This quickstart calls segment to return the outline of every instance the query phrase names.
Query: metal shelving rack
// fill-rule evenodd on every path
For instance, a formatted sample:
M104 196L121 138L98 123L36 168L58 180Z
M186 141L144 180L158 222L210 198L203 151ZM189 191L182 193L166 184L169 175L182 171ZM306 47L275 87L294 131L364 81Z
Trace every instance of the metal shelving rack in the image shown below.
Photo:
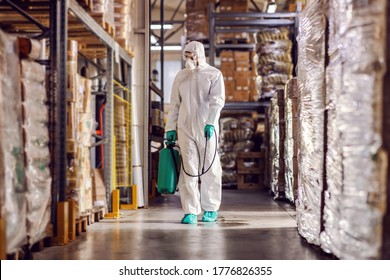
M106 89L98 95L105 95L106 101L104 113L105 124L103 141L99 141L104 147L104 176L108 209L111 209L111 191L113 184L113 133L113 125L114 63L118 63L124 72L122 85L129 88L131 84L131 71L132 59L100 25L96 22L76 0L50 0L37 2L2 0L0 4L0 8L10 7L24 18L26 24L36 26L36 31L31 32L31 26L28 33L36 38L47 38L50 46L50 53L48 61L40 61L46 65L50 73L49 110L49 130L51 142L50 147L52 159L52 192L51 219L55 236L56 230L57 204L66 200L66 168L67 164L66 151L66 125L67 117L66 110L67 102L66 98L67 82L67 42L69 29L68 22L69 17L75 18L94 36L106 47L106 66L103 70L90 60L90 65L95 66L107 80ZM43 14L48 21L49 26L46 26L33 17L38 13ZM19 26L24 22L18 22ZM132 98L128 97L130 103ZM26 35L27 31L22 33Z

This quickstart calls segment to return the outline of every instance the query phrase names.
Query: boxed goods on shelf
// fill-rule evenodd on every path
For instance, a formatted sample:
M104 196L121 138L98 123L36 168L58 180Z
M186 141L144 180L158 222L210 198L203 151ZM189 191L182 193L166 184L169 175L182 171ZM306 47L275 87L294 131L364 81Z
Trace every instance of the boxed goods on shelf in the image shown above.
M248 11L248 7L249 1L247 0L222 0L218 3L220 3L219 8L220 12L229 12L240 13L244 13Z
M387 141L388 121L382 115L388 104L382 105L387 92L387 86L383 87L383 77L386 70L386 46L383 39L386 33L386 11L387 1L379 0L368 3L363 2L358 5L352 1L330 1L330 7L328 11L329 31L329 65L326 72L327 90L327 152L326 156L327 188L325 192L324 221L324 230L321 234L321 247L327 252L332 253L342 259L368 259L387 258L383 255L386 239L385 224L386 198L388 170L388 152L382 148L383 143L388 147ZM348 11L349 17L345 18L345 11Z
M115 29L115 38L118 43L126 50L130 52L134 49L134 18L135 16L134 11L135 11L134 7L135 3L134 0L113 0L114 12L113 10L114 15Z
M14 253L27 243L27 235L26 218L27 212L25 176L26 172L24 164L25 162L25 156L23 150L22 121L21 77L20 64L17 52L16 38L7 35L0 30L0 178L1 218L6 218L6 253L10 254Z
M324 181L324 122L325 100L325 24L323 0L316 0L300 14L300 21L298 41L299 51L298 50L297 80L299 93L298 100L299 129L298 144L299 151L298 156L299 171L298 176L299 184L298 188L297 211L297 220L299 233L310 243L320 245L321 217L321 203Z
M67 124L67 150L68 158L67 181L67 199L72 201L76 209L77 217L91 210L93 206L92 193L92 175L90 159L90 148L92 141L92 135L95 129L95 122L92 113L92 92L91 94L92 81L77 74L77 42L69 41L68 59L73 59L68 61L68 79Z
M186 22L187 40L205 40L209 38L209 20L208 16L209 10L209 4L214 3L215 5L216 0L202 0L198 1L193 0L189 1L186 1L186 16L187 14Z

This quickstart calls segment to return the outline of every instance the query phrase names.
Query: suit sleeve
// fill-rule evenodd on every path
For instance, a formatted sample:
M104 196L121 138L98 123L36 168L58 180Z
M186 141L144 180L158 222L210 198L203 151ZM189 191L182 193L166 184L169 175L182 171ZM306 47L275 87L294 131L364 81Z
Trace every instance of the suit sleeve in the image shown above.
M221 72L219 72L216 79L212 84L210 89L209 98L209 112L207 120L207 124L211 124L212 125L217 126L221 111L225 104L225 89L223 76Z

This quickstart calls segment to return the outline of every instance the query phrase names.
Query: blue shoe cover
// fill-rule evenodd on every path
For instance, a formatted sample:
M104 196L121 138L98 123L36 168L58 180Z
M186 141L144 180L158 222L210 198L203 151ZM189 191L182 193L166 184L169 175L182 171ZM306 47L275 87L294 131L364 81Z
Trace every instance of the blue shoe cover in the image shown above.
M193 214L185 214L185 215L181 221L182 224L197 224L197 215Z
M215 222L217 220L218 214L216 211L205 211L203 215L202 220L204 222Z

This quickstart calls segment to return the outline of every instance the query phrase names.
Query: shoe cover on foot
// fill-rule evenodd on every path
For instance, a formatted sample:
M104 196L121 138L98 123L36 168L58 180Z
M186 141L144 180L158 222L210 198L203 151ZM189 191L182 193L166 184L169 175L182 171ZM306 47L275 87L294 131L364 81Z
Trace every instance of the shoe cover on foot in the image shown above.
M204 222L215 222L217 220L218 214L216 211L205 211L203 215L202 220Z
M197 215L191 214L185 214L185 215L181 221L182 224L197 224Z

